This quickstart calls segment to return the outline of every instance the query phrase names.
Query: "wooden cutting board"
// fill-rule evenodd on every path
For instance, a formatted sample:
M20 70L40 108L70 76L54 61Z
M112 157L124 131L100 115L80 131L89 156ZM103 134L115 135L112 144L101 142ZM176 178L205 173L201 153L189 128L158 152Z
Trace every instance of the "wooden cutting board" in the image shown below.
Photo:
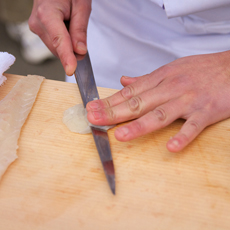
M62 122L62 115L64 110L82 101L76 84L61 82L50 80L44 80L34 106L22 130L19 141L18 158L7 170L0 182L0 230L87 230L91 229L128 230L159 230L184 230L206 229L211 230L230 229L230 119L220 122L205 129L185 150L178 153L169 153L165 147L167 140L177 132L184 122L180 120L175 122L166 128L129 142L123 143L117 141L114 137L115 128L109 131L109 135L116 173L116 196L112 195L106 180L91 134L81 135L70 132ZM22 76L7 75L8 80L4 86L0 88L0 100L5 96ZM100 97L110 96L115 90L99 88Z

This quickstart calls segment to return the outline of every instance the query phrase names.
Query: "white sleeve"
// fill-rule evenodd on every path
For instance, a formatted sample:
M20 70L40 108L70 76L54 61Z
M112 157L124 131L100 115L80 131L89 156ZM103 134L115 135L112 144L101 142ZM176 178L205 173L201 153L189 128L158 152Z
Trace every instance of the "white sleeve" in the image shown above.
M163 7L163 0L149 0L155 3L157 5L161 7Z
M208 0L204 1L200 0L163 0L163 2L168 19L169 18L178 17L195 13L221 7L228 6L230 5L230 1L228 0ZM151 0L154 1L158 1L156 0Z

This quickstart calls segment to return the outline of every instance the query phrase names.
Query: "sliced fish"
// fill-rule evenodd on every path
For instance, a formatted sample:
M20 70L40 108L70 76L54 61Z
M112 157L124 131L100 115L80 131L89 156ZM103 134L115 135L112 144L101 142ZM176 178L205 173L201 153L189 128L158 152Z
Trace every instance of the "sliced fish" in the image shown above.
M21 129L29 114L36 98L37 94L39 90L44 77L39 76L35 75L28 75L26 78L20 79L6 97L0 101L0 179L8 167L17 157L16 153L18 148L18 144L17 144Z
M72 107L71 107L64 111L63 116L63 122L68 128L71 132L73 132L81 134L87 134L92 132L90 127L92 127L99 128L103 130L107 130L113 128L114 126L115 125L109 126L97 126L90 123L87 118L87 112L83 105L84 104L78 104Z

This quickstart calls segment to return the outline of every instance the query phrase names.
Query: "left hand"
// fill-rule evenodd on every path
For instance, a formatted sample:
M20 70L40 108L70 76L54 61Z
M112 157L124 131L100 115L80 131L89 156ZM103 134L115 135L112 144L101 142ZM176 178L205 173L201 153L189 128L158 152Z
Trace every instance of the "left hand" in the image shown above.
M88 120L95 125L111 125L134 119L137 119L125 125L116 129L115 136L119 141L128 141L167 126L178 118L182 118L186 120L180 131L172 138L168 141L167 146L168 150L172 152L177 152L181 150L186 146L207 126L230 117L230 51L218 53L192 56L181 58L166 65L156 70L149 74L136 78L122 77L121 82L124 88L115 94L105 99L90 102L87 104Z

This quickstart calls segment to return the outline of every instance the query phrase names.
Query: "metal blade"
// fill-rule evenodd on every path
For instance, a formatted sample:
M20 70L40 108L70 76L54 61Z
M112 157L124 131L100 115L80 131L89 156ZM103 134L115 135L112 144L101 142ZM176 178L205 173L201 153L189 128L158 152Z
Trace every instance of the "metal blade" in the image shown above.
M99 99L99 96L95 82L95 81L91 64L89 56L89 54L87 53L82 60L78 60L77 68L75 72L75 76L80 92L84 106L85 107L88 102L94 100L95 98ZM78 58L83 56L78 56L77 59L80 59Z
M81 61L77 56L78 62L77 68L75 72L75 76L79 89L82 99L85 108L88 102L94 100L95 98L99 99L99 95L97 89L89 56L88 52ZM96 146L102 163L105 174L111 190L114 195L115 195L115 174L113 161L110 147L108 135L106 131L99 128L91 127L91 128Z
M114 166L111 152L108 135L106 131L98 129L94 127L91 127L91 128L95 142L103 167L107 180L110 186L110 188L113 194L115 195L115 177Z

